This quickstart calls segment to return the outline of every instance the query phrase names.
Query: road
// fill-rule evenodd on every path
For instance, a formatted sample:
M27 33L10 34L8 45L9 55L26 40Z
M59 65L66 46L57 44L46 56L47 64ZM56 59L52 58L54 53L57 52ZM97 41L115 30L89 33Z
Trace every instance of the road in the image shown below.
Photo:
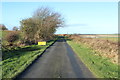
M82 62L74 52L71 48L66 42L65 40L59 40L57 41L49 48L45 51L41 57L39 57L37 61L28 68L20 75L19 74L18 78L95 78L94 76L89 70Z

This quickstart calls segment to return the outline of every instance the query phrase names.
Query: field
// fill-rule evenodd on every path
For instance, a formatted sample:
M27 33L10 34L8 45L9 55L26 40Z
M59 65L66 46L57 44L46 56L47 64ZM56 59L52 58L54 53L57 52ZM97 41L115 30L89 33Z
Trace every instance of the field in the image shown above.
M118 78L118 65L116 64L112 64L114 63L110 62L110 59L102 56L100 56L96 55L100 53L93 50L94 49L88 48L85 44L74 42L76 41L68 41L69 46L70 45L80 58L86 65L94 74L95 75L97 76L95 77L102 78Z
M119 40L120 36L119 38L117 37L109 37L111 38L107 37L103 37L105 38L100 38L98 39L106 40L114 42L116 42L120 41L120 38Z
M79 36L71 36L72 39L79 43L82 43L86 45L94 50L99 52L100 54L97 55L107 57L111 59L111 62L118 64L118 49L119 45L117 40L115 36L115 38L116 42L111 40L113 38L109 38L109 41L108 38L103 37L105 38L92 38L94 37L90 38L82 37L78 35Z
M86 38L92 38L97 39L106 40L114 42L118 42L120 39L119 40L120 36L117 35L119 34L107 34L109 35L105 34L104 35L100 34L97 34L95 35L79 35L79 37Z

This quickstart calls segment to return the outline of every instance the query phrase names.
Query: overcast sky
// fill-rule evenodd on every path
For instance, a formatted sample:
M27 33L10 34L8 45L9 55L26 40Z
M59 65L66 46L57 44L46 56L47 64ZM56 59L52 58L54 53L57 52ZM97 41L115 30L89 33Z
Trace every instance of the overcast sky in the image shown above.
M34 11L38 8L42 6L46 7L46 6L51 8L52 10L57 12L61 14L65 18L66 26L63 28L58 28L56 33L59 34L64 34L68 33L70 34L74 33L87 34L111 34L118 33L118 3L116 2L2 2L2 21L0 18L0 23L6 24L5 25L6 27L11 30L14 26L20 26L20 24L19 22L23 19L28 18L32 16Z

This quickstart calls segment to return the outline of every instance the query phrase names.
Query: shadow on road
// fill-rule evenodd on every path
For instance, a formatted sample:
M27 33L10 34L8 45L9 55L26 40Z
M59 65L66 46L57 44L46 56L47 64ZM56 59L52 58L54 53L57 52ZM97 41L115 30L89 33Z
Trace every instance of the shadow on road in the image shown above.
M72 39L67 38L69 37L59 36L57 42L62 42L71 41Z

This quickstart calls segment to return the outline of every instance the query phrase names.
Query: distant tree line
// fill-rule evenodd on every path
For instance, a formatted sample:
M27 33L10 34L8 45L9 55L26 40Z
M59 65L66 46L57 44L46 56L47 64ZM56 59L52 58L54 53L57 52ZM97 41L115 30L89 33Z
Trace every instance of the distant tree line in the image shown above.
M13 31L18 31L19 28L15 26L13 27Z
M0 30L4 30L2 31L7 30L9 29L3 24L0 24ZM14 31L18 31L20 29L18 27L14 26L12 30Z
M20 28L22 32L22 33L24 36L24 40L27 41L37 43L39 41L44 41L52 39L56 30L58 27L62 27L64 22L63 19L60 14L52 11L48 8L41 7L43 8L38 8L34 13L32 17L25 19L21 21L20 20L21 25Z

